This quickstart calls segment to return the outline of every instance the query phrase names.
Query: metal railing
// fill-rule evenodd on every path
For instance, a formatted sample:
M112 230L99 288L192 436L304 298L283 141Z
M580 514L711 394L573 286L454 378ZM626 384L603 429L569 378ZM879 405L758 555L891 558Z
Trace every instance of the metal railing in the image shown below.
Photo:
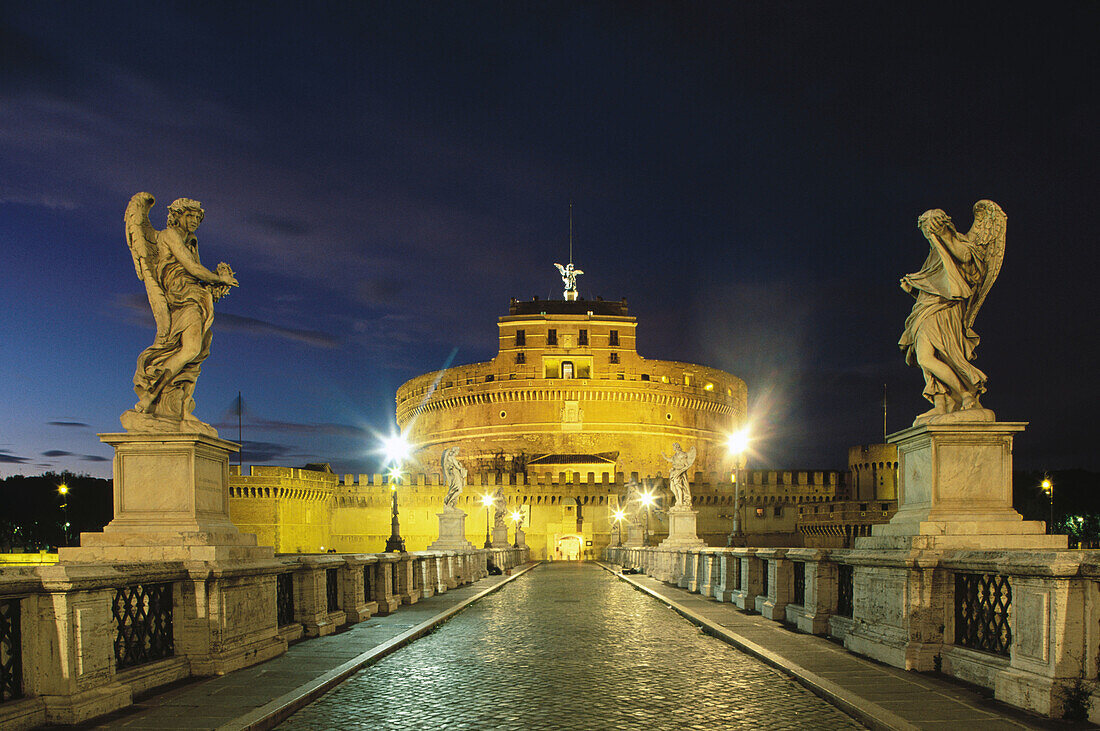
M113 604L113 615L116 626L116 636L114 644L116 668L120 670L170 657L174 654L173 633L173 599L172 582L149 584L138 584L117 588Z
M1011 586L1008 578L997 574L955 573L955 644L963 647L1005 656L1010 654L1012 639L1009 617L1012 597Z
M805 562L799 561L793 562L793 593L791 603L796 605L805 606L805 572L806 566Z
M288 572L277 575L276 591L277 625L283 627L294 623L294 574Z
M763 596L770 596L769 585L769 561L766 559L761 559L762 591Z
M326 570L326 588L327 610L330 613L339 611L340 606L339 597L339 585L338 568L330 568Z
M844 564L838 564L837 569L837 604L836 615L851 618L853 617L853 566Z
M0 703L22 697L22 668L21 635L21 600L17 598L0 598Z

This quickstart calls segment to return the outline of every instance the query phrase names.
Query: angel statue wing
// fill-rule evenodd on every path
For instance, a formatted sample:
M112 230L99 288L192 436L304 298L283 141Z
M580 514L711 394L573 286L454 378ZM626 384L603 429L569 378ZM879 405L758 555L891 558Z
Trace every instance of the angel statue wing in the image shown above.
M144 282L156 325L158 342L166 337L170 328L170 320L167 300L156 276L156 267L159 256L156 231L149 221L149 211L155 203L155 198L147 192L141 192L131 197L124 214L124 219L127 244L131 252L138 278Z
M567 276L567 272L566 268L559 263L555 263L554 265L559 271L562 277L564 278Z
M983 199L974 204L974 221L966 237L974 245L978 246L983 252L984 274L975 293L971 298L966 309L964 321L967 328L972 327L978 312L999 273L1003 261L1005 246L1007 217L999 205L992 201Z
M697 453L696 446L693 445L687 452L687 458L688 456L687 465L688 468L695 463Z

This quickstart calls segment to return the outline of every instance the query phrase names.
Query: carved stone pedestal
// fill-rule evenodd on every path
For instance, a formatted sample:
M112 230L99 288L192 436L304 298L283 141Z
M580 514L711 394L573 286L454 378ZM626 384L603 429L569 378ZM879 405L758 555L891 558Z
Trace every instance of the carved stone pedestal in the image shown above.
M500 526L494 526L492 530L492 535L491 546L494 548L509 548L511 545L508 539L508 530L506 525L502 525Z
M1067 547L1067 536L1045 535L1046 527L1042 521L1025 521L1012 505L1012 446L1014 434L1024 431L1027 422L966 422L949 424L926 424L912 427L890 435L887 440L899 446L899 509L889 523L872 527L872 537L857 539L857 547L885 549L1063 549Z
M115 447L113 470L114 519L99 533L81 533L80 548L60 548L59 557L62 562L210 561L260 561L273 559L274 548L257 546L255 535L241 533L229 519L228 465L229 455L239 451L239 444L201 433L99 434L102 441Z
M439 521L439 538L429 546L428 550L470 550L475 547L466 539L465 530L465 521L467 514L459 508L445 508L443 512L437 514Z
M673 507L668 510L669 524L669 536L659 545L664 548L698 547L705 545L703 540L698 538L696 528L697 511L687 508Z
M923 671L933 670L946 641L943 628L950 624L954 596L953 571L944 566L962 551L1034 551L1067 549L1067 535L1047 535L1042 521L1026 521L1012 507L1012 437L1023 430L1027 423L973 422L921 424L890 435L888 441L899 446L899 511L888 524L874 526L872 536L858 539L848 559L853 565L853 625L845 639L846 648L901 668Z
M517 547L522 548L526 547L525 537L525 533L522 528L516 527L516 540L515 542Z
M165 433L100 434L101 440L115 447L113 474L114 519L99 533L81 533L81 547L60 548L60 566L76 569L81 564L136 564L154 580L157 573L178 574L181 565L187 578L173 581L173 630L175 657L187 659L190 676L219 675L278 656L286 651L287 641L277 634L275 611L275 574L280 568L271 546L258 546L255 535L241 533L229 520L228 455L240 450L237 444L203 433Z
M625 542L623 543L624 547L641 547L643 544L644 536L643 525L634 524L627 523L627 534Z

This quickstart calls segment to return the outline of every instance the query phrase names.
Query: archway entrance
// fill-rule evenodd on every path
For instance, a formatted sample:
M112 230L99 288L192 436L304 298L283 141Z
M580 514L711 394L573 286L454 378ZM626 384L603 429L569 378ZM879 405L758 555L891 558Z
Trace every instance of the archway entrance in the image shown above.
M582 536L573 534L571 535L559 535L556 541L555 556L556 560L576 561L581 559L584 544L584 540Z

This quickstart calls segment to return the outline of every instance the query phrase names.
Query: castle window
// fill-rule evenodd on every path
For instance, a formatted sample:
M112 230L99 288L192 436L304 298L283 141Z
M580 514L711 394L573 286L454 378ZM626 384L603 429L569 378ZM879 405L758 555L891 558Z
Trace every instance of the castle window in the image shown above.
M615 377L619 380L625 380L625 377L623 373L617 373Z
M525 352L517 352L515 358L515 362L518 364L524 364L526 361Z
M547 332L547 345L558 345L557 331L556 329L549 329Z
M525 346L526 342L525 334L525 330L522 329L518 329L515 334L515 346Z
M485 380L487 381L485 382L492 382L496 379L494 374L491 374L486 376Z
M774 506L773 513L774 517L782 517L783 511L783 506Z
M650 379L650 375L648 374L641 374L640 379L643 381L649 381Z
M619 362L619 354L616 352L611 352L609 355L609 362L614 364Z
M574 378L574 366L572 362L568 361L564 361L561 365L561 377L564 379L570 379Z
M765 517L765 512L764 508L756 508L756 517L761 518Z
M581 329L579 332L578 342L580 346L588 346L588 333L587 329Z
M609 333L609 346L620 346L619 338L619 334L617 330L611 330Z

